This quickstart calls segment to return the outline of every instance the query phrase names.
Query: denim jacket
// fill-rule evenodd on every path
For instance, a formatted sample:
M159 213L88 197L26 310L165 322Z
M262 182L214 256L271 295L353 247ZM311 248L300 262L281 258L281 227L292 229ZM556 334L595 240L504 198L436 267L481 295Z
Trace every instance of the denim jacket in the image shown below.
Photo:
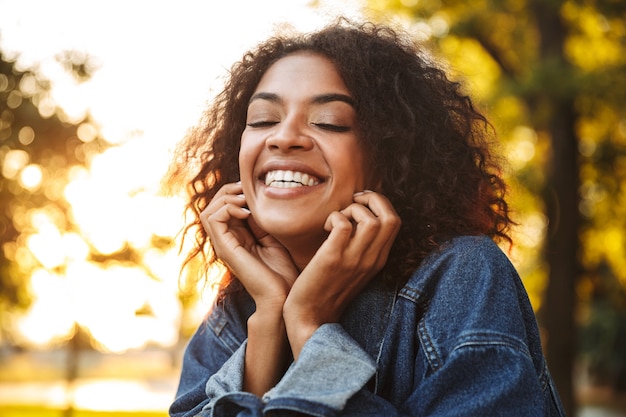
M525 291L516 271L499 247L488 238L467 236L453 239L429 255L400 291L392 291L374 282L353 301L340 322L322 325L305 344L297 362L292 363L280 382L261 398L242 390L247 320L254 310L254 303L242 288L231 290L213 308L208 317L190 341L185 353L178 392L170 410L171 416L347 416L529 416L565 416L543 356L535 317Z

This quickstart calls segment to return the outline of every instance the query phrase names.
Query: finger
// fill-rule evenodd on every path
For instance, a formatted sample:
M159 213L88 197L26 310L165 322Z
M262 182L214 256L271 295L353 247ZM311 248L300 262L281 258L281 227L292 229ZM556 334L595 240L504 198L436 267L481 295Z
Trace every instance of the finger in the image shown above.
M324 247L324 252L330 264L349 270L369 270L374 266L379 264L379 248L385 241L378 236L380 226L378 220L368 208L358 204L352 204L340 212L334 212L327 218L327 226L331 229Z
M362 205L353 203L344 209L340 211L354 226L354 238L363 239L374 239L379 232L381 227L381 223L379 219L369 208Z
M375 264L381 266L386 262L389 253L397 235L401 224L400 219L388 199L381 195L373 192L366 193L355 195L355 204L351 205L342 211L345 215L354 219L356 226L355 236L353 242L355 246L352 250L362 251L363 255L367 258L375 260ZM364 241L366 246L362 245Z
M228 183L221 187L215 195L213 199L214 200L225 195L233 195L242 194L243 192L242 186L240 182L236 182L238 183Z
M390 236L392 241L394 240L401 226L401 220L390 201L384 196L378 193L372 192L356 193L354 197L355 202L366 206L379 220L381 224L381 233Z
M346 255L356 259L360 258L362 262L368 260L362 265L368 268L380 264L381 255L386 259L385 247L389 237L383 229L379 218L375 216L369 208L356 203L349 206L341 212L343 214L354 223L354 234L346 249Z
M233 202L237 203L237 200L233 199L233 197L239 196L239 198L243 198L243 191L240 183L231 183L225 185L220 188L204 210L203 209L203 213L208 211L210 213L214 212L219 209L220 206L228 203Z
M215 212L206 216L205 221L210 224L216 222L223 223L227 223L233 218L240 220L244 220L250 216L250 212L247 208L238 206L233 204L225 205Z
M327 218L324 227L325 230L329 232L329 236L327 240L333 241L341 247L347 246L354 232L354 225L350 219L345 215L338 211L333 211Z
M396 212L391 203L386 197L378 193L370 191L364 191L364 192L353 194L354 201L369 208L377 217L382 218L398 217Z
M209 219L215 214L221 211L226 207L233 213L236 218L243 218L241 212L249 214L249 210L245 207L246 203L243 194L238 194L236 195L224 195L218 198L214 198L208 206L203 211L200 215L200 219L204 226L208 223ZM238 215L235 211L232 211L233 207L237 207L241 213L240 212Z

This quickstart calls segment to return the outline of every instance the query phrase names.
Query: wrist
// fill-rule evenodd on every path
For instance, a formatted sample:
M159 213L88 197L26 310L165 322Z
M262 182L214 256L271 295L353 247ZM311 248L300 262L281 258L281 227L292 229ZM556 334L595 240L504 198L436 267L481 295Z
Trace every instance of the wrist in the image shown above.
M285 323L283 319L281 308L269 308L265 307L263 308L258 308L248 319L247 323L248 333L254 332L260 335L274 335L278 333L285 334Z
M292 353L294 360L297 360L304 345L321 325L324 324L318 322L311 317L308 317L293 309L285 308L283 311L283 318L285 325L285 329L289 343L291 347Z

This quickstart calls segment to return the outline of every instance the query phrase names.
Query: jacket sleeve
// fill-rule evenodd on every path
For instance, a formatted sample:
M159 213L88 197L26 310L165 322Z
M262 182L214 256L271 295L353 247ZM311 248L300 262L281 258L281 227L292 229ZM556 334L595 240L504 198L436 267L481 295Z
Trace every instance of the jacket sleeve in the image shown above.
M315 416L333 416L341 414L349 400L366 385L376 372L376 365L374 360L348 335L339 323L323 324L304 345L298 361L293 363L279 383L264 396L265 412L282 410L284 415L298 415L298 413ZM296 413L286 413L287 409Z
M224 301L214 304L209 315L200 326L187 345L184 355L178 388L175 399L169 409L170 417L212 416L212 406L217 398L232 393L241 393L243 381L243 367L246 345L245 322L246 315L238 311L242 300L237 294L229 294Z
M232 354L211 329L203 326L192 339L186 351L178 394L170 410L171 416L233 417L262 416L271 411L278 416L292 417L301 415L326 417L403 416L473 416L492 415L515 416L538 416L537 411L542 409L540 389L532 363L524 347L512 340L494 343L492 335L487 338L490 342L482 343L474 338L460 344L440 369L415 383L411 394L402 405L396 406L368 390L368 383L376 372L375 361L337 324L326 324L319 328L304 346L298 361L293 364L279 383L261 398L242 391L243 367L246 345L245 340Z
M412 282L413 290L401 296L396 306L396 314L403 317L415 317L413 338L402 338L403 345L398 348L408 354L402 362L391 354L383 355L394 370L383 384L396 385L396 374L408 376L402 380L408 385L401 396L394 399L394 406L366 390L361 390L347 405L343 416L363 416L367 415L444 417L497 416L535 417L561 416L550 376L541 353L539 337L531 307L515 271L503 254L494 245L473 239L420 269L423 279ZM414 303L421 303L423 313L413 316Z
M242 391L245 350L245 320L235 320L237 326L217 314L212 314L207 326L200 329L192 339L186 351L177 399L170 410L172 416L251 417L269 415L280 417L313 416L319 417L410 416L446 417L451 416L553 416L547 410L543 394L548 377L540 378L525 339L489 326L467 326L467 321L473 321L477 311L489 315L487 323L493 322L494 315L508 315L505 306L510 306L508 297L503 299L487 290L490 295L485 305L491 307L484 310L471 303L451 309L461 318L461 326L451 324L450 308L446 307L434 320L420 323L427 327L416 339L415 363L395 361L397 366L409 366L412 377L406 381L408 393L402 400L393 403L369 390L370 382L376 373L376 362L344 329L342 325L334 323L321 326L304 345L298 361L292 364L279 383L261 398ZM458 304L461 300L476 299L465 292L478 291L475 279L468 287L452 281L432 302L430 312L439 304L446 306L451 302ZM454 339L435 366L431 362L428 340L440 342L443 336ZM462 262L465 271L469 262ZM388 360L395 360L392 353Z
M478 246L478 251L468 245L466 251L454 251L453 256L442 258L430 271L435 287L428 298L426 311L417 324L413 343L406 339L399 350L411 352L414 361L397 359L393 353L386 355L399 374L410 374L403 366L411 367L410 377L406 378L406 394L390 402L364 388L359 391L347 404L341 415L346 417L367 416L403 416L454 417L487 416L543 417L562 416L554 386L541 353L539 337L533 313L516 273L503 254L490 244ZM412 301L408 297L398 302L396 314L405 317L410 315Z
M169 411L172 417L185 417L198 416L205 417L262 416L271 411L280 416L336 416L341 414L347 403L375 374L375 363L343 329L340 324L327 324L320 327L304 346L298 361L292 364L280 382L261 398L242 390L246 341L233 352L218 338L211 326L202 326L190 341L185 353L179 386L176 398Z
M263 397L265 411L276 411L278 416L293 416L297 415L359 417L373 416L400 417L419 416L440 417L501 416L530 417L547 416L542 391L531 359L526 349L516 341L503 339L497 341L490 335L484 344L474 338L466 343L461 342L442 368L423 379L416 378L411 394L402 404L395 405L368 390L368 383L375 373L375 363L343 330L340 325L330 324L321 327L305 345L299 361L291 367L279 384Z
M485 346L467 349L460 348L443 368L432 374L413 387L411 394L402 404L396 406L365 389L360 390L349 402L341 415L345 417L385 416L392 417L426 416L431 417L478 417L487 416L540 417L557 416L544 401L532 364L524 354L513 349L501 346ZM508 369L505 374L501 369Z

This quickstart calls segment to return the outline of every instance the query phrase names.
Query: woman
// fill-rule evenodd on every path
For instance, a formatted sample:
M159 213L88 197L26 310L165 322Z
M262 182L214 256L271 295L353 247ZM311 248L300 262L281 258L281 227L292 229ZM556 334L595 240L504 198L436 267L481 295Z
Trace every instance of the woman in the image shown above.
M489 148L490 130L487 120L474 108L470 99L406 37L386 27L339 22L318 32L301 36L272 38L244 56L198 127L189 136L170 180L175 182L192 170L189 208L194 214L197 244L187 260L208 255L206 265L219 262L228 268L212 310L187 347L177 396L169 411L172 416L258 416L262 415L363 416L562 416L561 407L544 361L534 315L517 273L494 241L507 240L511 222L499 167Z

